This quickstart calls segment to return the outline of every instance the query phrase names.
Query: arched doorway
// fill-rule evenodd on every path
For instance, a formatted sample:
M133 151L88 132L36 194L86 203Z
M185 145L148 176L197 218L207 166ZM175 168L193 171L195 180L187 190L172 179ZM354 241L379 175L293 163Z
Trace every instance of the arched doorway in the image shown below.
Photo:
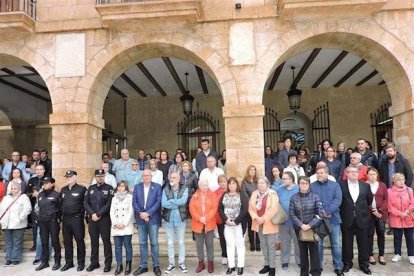
M16 57L8 55L0 55L0 126L1 148L1 157L5 157L9 158L12 151L16 149L20 151L22 155L32 156L32 150L47 150L51 159L52 157L52 139L51 128L49 124L49 116L52 111L51 97L47 86L45 82L38 72L28 63ZM31 168L29 164L28 170Z

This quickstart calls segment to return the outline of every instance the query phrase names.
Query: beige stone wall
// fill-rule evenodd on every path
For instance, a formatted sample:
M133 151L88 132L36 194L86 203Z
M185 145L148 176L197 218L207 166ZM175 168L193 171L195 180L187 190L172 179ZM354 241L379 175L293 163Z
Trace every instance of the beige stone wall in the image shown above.
M390 102L390 96L386 85L373 85L371 86L355 87L351 86L336 88L328 88L306 89L303 90L300 112L304 113L311 121L314 117L314 110L322 104L329 103L331 130L331 139L335 144L341 140L349 147L355 147L356 139L363 137L372 142L372 130L370 126L370 114L375 113L380 106L386 103ZM278 114L279 119L286 114L290 113L286 91L278 91L267 91L264 95L263 104L267 107L274 109Z
M174 153L178 146L177 127L177 123L185 118L182 112L181 103L177 97L147 97L145 98L131 97L127 99L127 129L128 147L130 154L136 157L139 149L143 149L152 154L158 149L166 149L170 154ZM223 101L221 95L197 95L193 105L194 112L198 102L200 111L206 111L214 118L220 121L221 132L220 137L220 143L221 149L225 149L224 132L224 124L222 112ZM115 95L111 94L105 104L103 117L105 121L105 125L109 124L114 132L123 134L123 99Z

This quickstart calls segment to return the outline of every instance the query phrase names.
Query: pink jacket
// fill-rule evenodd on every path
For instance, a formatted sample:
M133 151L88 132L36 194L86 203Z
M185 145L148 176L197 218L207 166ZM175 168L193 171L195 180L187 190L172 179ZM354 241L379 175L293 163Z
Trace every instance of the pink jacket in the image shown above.
M413 215L414 209L414 199L413 190L405 185L402 187L397 187L394 185L388 189L388 202L389 222L392 228L414 228L414 219ZM405 210L409 210L410 214L404 218L400 216Z

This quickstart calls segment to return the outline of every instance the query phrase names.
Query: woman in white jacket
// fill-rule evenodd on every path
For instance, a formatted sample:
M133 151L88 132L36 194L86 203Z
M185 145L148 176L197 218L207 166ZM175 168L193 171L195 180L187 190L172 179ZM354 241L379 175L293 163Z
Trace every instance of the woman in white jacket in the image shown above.
M0 204L0 220L1 226L4 231L5 244L6 250L6 266L11 264L16 265L22 261L24 232L28 223L27 218L31 211L31 204L27 195L21 193L21 188L20 183L14 182L13 181L9 183L11 193L5 196Z
M112 225L111 228L111 234L114 238L115 246L115 255L117 263L117 268L114 275L120 274L123 270L122 257L122 246L125 246L126 257L125 276L131 273L132 250L132 244L131 242L134 229L133 224L134 212L132 204L133 195L130 194L127 182L122 181L117 184L116 192L111 203L110 216Z

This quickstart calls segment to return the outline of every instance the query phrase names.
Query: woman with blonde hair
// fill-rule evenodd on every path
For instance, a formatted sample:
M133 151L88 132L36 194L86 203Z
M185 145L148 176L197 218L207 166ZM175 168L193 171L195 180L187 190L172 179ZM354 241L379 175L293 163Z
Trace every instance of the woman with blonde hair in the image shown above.
M264 257L264 267L258 272L261 274L269 273L269 276L275 276L276 254L275 245L277 240L278 226L272 223L272 218L278 211L279 201L277 193L270 188L270 183L266 176L258 177L257 186L257 190L252 193L249 203L249 213L252 220L252 230L258 234Z

